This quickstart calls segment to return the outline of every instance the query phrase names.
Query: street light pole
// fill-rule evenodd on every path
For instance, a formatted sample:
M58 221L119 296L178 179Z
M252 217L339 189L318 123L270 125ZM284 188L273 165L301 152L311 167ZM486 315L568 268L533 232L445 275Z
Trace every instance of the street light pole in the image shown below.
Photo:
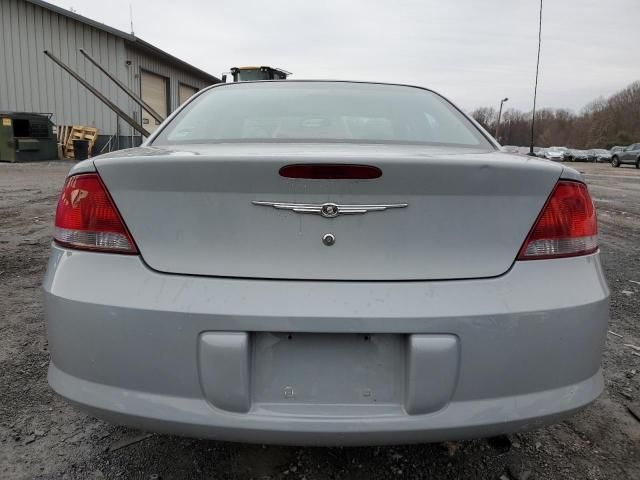
M499 129L500 125L501 117L503 106L503 104L509 100L507 96L501 100L499 109L499 113L496 126L495 133L495 137L497 141L498 139Z

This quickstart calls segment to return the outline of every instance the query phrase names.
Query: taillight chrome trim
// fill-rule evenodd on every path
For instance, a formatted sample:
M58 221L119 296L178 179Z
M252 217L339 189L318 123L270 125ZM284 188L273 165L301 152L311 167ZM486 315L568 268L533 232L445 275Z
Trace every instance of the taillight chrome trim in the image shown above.
M127 253L137 253L132 250L133 245L131 241L126 235L116 232L84 231L55 227L54 232L54 240L57 244L67 247L88 250Z
M586 255L593 253L598 250L598 240L597 235L589 236L564 239L549 239L535 240L528 242L522 256L521 260L547 259L554 258L563 258ZM564 252L562 253L553 253L555 252Z

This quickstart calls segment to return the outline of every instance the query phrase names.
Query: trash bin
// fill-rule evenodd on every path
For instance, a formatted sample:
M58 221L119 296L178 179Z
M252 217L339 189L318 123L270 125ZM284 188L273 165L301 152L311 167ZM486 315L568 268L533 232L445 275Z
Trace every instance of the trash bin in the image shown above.
M74 156L75 160L79 161L88 159L89 155L89 140L73 140Z
M51 114L44 114L25 112L14 112L0 111L0 161L18 162L22 161L53 160L57 159L57 139L54 125L50 119Z

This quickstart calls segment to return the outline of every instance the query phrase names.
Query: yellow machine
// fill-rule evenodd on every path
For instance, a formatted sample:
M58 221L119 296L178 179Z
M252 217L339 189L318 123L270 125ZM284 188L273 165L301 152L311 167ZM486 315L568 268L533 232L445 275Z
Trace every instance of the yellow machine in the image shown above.
M284 70L267 66L259 66L247 67L234 67L230 69L230 71L233 77L233 82L246 81L271 80L285 80L291 73Z

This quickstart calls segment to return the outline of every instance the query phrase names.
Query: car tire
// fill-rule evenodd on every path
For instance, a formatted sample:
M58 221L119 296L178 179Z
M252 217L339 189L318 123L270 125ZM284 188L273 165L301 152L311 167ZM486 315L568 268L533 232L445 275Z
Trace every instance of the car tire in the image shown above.
M613 156L615 157L612 157L611 164L612 167L619 167L620 165L620 161L618 157L617 156Z

